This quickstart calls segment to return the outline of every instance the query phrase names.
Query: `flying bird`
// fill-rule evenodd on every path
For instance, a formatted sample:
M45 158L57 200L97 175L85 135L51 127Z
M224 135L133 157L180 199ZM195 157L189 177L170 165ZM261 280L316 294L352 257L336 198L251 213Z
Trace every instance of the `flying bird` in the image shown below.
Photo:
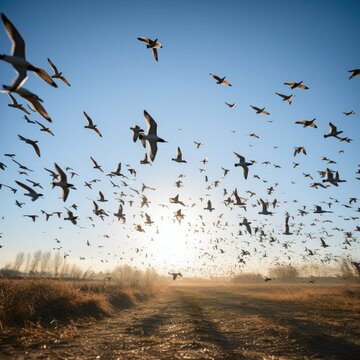
M21 182L17 181L15 181L17 184L29 192L23 195L31 197L32 201L36 201L39 197L43 197L43 194L38 193L31 188L27 185Z
M188 162L184 160L183 161L182 154L180 147L178 147L176 151L176 158L172 158L172 162L173 161L180 163L184 163Z
M156 62L158 62L158 53L157 49L159 49L163 47L161 43L157 41L159 40L157 39L153 40L149 38L145 37L138 37L137 39L140 41L144 42L147 44L146 47L151 49L153 53L154 59L155 57Z
M0 59L11 64L18 74L11 85L8 89L10 91L15 91L22 87L22 86L27 79L27 71L33 71L42 79L52 86L57 87L55 82L45 70L34 66L30 63L26 61L25 50L25 42L16 28L3 13L1 15L4 26L8 36L12 43L12 48L11 55L0 55Z
M310 88L303 84L303 81L302 81L298 82L285 82L284 85L286 85L290 86L291 89L296 89L296 88L300 89L307 90Z
M225 80L226 77L225 76L223 77L222 78L214 74L210 73L210 76L214 78L217 82L217 84L222 85L223 85L231 87L232 85L229 81Z
M335 137L339 139L339 135L344 132L342 131L338 131L336 126L330 122L329 123L329 133L324 135L324 138L333 137Z
M41 156L40 151L40 149L37 144L39 142L37 141L33 141L35 140L28 139L20 135L18 135L19 139L30 145L34 148L35 151L39 158Z
M84 110L83 113L85 117L88 122L88 125L85 125L84 128L87 128L92 130L96 132L96 134L100 136L101 138L102 136L102 135L98 128L97 129L97 125L94 125L92 120L87 114Z
M157 124L153 118L149 115L146 110L144 110L144 114L145 120L148 126L147 134L142 133L138 136L145 148L145 142L148 141L149 147L149 156L152 163L155 159L157 151L157 143L160 142L164 143L168 142L161 138L157 135Z
M257 114L270 115L270 113L269 112L265 110L265 107L261 108L251 105L249 106L255 110Z
M234 166L236 167L241 166L243 170L243 174L245 179L247 179L248 175L248 170L249 172L248 166L254 165L253 164L253 162L246 162L245 157L244 157L240 155L235 152L234 153L238 158L239 159L238 163L235 163Z
M55 163L54 164L55 168L58 174L59 177L60 175L60 180L56 181L58 182L53 181L52 184L52 188L54 188L56 186L61 187L62 191L62 197L64 202L66 201L69 194L69 190L71 189L75 189L73 184L69 184L67 181L67 177L65 173L61 168L60 166Z
M62 72L59 72L57 68L49 58L47 59L49 64L53 70L55 74L50 77L54 78L57 78L70 87L71 86L70 84L67 80L62 74Z
M317 128L317 125L315 123L316 118L315 118L311 120L300 120L295 122L295 124L299 124L303 125L303 128L309 127L312 128Z

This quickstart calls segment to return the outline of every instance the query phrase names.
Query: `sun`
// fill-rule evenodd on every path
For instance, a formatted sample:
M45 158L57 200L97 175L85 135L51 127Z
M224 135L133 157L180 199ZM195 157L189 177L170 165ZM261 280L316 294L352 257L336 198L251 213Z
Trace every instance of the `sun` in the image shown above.
M152 252L154 261L156 266L159 270L164 272L183 269L193 262L196 254L192 248L190 239L189 236L186 225L175 220L166 218L162 220L156 228L152 236L152 240L150 246L150 251Z

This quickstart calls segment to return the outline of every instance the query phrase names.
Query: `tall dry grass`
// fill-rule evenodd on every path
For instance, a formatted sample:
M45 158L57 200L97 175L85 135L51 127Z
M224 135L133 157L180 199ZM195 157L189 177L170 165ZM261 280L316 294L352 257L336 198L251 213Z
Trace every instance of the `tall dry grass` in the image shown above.
M26 328L31 324L35 324L39 327L52 327L52 324L68 324L76 320L87 318L96 319L111 315L117 310L127 308L156 294L164 285L155 273L143 272L136 272L137 277L131 280L131 287L128 283L124 283L116 277L110 280L93 281L68 281L53 279L0 279L0 330L4 333L17 329Z
M269 283L258 285L235 285L241 294L249 297L271 301L295 303L314 308L319 308L333 310L347 310L356 312L360 311L360 286L356 284L349 284L345 285L337 284L328 285L324 284L282 284L278 285L274 283Z

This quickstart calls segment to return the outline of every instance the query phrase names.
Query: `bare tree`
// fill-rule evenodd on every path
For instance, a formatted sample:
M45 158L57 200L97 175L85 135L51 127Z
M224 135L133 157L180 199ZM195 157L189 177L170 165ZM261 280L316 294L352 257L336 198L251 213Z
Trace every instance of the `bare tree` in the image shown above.
M82 275L83 271L82 270L78 265L74 264L73 264L70 270L69 275L71 278L76 279L80 279Z
M26 273L28 273L31 259L31 255L32 254L28 253L26 255L26 261L24 271L24 273L28 274Z
M38 250L34 252L32 260L30 267L29 273L32 274L36 274L38 271L39 264L42 256L42 254L41 250Z
M21 270L20 269L23 264L25 259L25 255L24 252L19 252L17 255L13 265L12 269L17 272Z
M66 277L69 273L69 265L66 261L66 258L63 262L63 265L60 273L60 277L62 278Z
M48 252L44 252L42 255L40 267L40 271L42 276L43 276L46 270L47 269L51 259L51 254L48 250Z
M60 267L61 267L63 260L63 258L59 252L57 252L54 257L53 262L53 264L54 276L57 277L59 276Z

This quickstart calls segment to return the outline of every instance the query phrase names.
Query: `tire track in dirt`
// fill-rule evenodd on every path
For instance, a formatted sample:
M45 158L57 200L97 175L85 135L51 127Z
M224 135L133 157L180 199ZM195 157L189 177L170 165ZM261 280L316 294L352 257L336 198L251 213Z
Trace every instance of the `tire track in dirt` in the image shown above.
M175 286L168 289L157 297L139 305L135 308L119 312L111 318L80 326L75 336L35 341L30 346L8 341L0 350L0 359L156 359L272 359L316 359L360 359L359 316L355 317L349 335L341 319L337 318L337 324L332 330L328 324L335 321L329 312L318 313L312 309L310 313L301 306L251 298L230 287L222 288L214 287Z

